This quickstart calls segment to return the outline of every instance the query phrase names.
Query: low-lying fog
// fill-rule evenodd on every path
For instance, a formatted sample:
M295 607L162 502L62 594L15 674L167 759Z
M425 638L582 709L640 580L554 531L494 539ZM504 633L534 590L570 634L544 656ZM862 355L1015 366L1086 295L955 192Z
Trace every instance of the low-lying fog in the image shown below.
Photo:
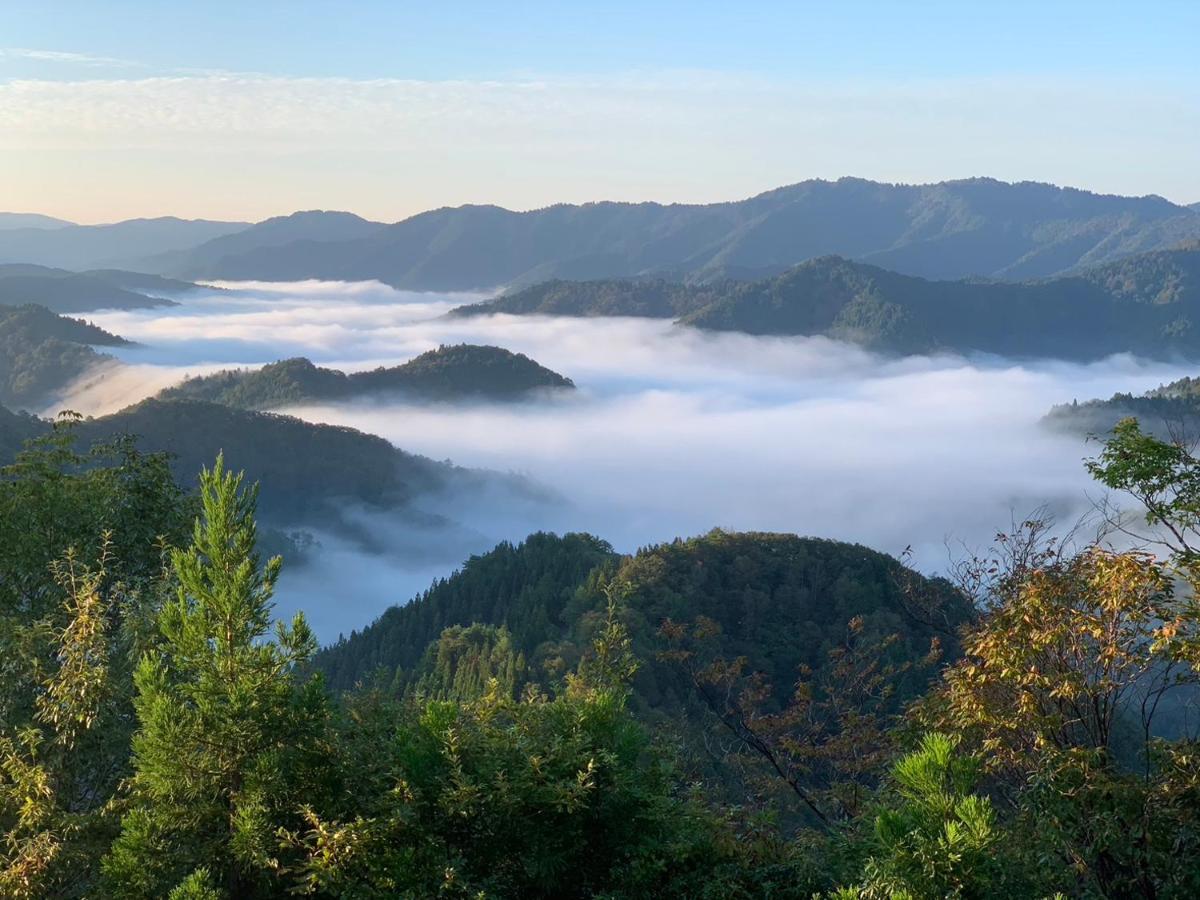
M179 308L91 314L93 322L142 345L117 351L124 365L73 389L60 405L97 415L137 401L188 375L304 354L323 365L350 370L397 364L441 343L491 343L526 354L577 382L576 396L527 405L458 407L368 403L288 409L310 421L344 424L382 435L403 449L464 465L522 472L557 492L560 502L517 509L490 496L458 498L449 514L466 525L470 538L427 553L368 557L329 537L315 563L281 583L280 610L304 607L324 640L363 624L452 570L469 550L484 551L502 538L519 539L533 529L592 531L624 551L712 528L776 530L856 541L895 555L911 544L917 566L930 573L945 568L948 543L980 546L1014 519L1045 505L1062 521L1073 521L1101 494L1080 465L1095 446L1042 431L1037 422L1053 403L1147 389L1193 371L1180 365L1149 363L1121 355L1090 365L944 356L887 359L829 340L702 334L653 320L492 317L442 320L441 313L474 297L397 292L376 283L227 284L228 292L185 295ZM395 527L395 542L426 540Z

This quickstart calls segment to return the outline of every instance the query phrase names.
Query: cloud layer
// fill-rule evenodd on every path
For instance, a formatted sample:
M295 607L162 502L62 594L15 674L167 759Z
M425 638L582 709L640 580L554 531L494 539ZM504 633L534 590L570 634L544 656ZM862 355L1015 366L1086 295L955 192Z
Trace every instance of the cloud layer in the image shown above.
M182 377L230 364L254 365L296 354L348 370L395 364L444 342L479 341L523 352L578 382L578 397L539 405L456 407L366 403L290 410L312 421L344 424L382 435L403 449L467 465L525 473L547 486L559 500L514 508L510 498L453 497L448 513L466 526L458 534L420 534L383 519L373 523L397 551L365 560L331 539L322 563L284 587L283 607L301 605L312 611L324 638L363 624L391 603L404 601L436 574L446 574L468 554L537 529L592 531L624 550L715 527L784 531L856 541L896 555L912 544L918 565L930 572L945 567L948 542L982 545L1013 519L1044 505L1070 522L1099 494L1080 464L1090 449L1077 440L1046 433L1036 423L1052 403L1148 388L1186 373L1185 368L1118 357L1089 365L943 357L886 359L834 341L703 334L651 320L536 318L439 319L438 315L466 298L398 292L377 284L306 283L299 285L241 285L236 292L191 298L175 309L93 314L96 324L144 344L120 351L128 367L79 385L63 403L86 413L104 412L145 396Z

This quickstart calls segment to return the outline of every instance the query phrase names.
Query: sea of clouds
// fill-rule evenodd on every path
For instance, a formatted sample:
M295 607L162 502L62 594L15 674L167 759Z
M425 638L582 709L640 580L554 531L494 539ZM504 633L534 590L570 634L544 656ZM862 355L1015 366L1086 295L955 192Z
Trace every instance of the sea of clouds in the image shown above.
M320 535L322 551L280 584L279 610L306 609L324 640L366 624L391 604L403 602L474 553L538 530L595 532L622 551L714 528L781 531L853 541L896 555L911 546L916 566L929 573L946 569L949 554L982 546L1014 520L1044 508L1065 524L1078 520L1102 494L1080 464L1097 447L1042 428L1038 422L1052 404L1147 389L1191 372L1182 366L1117 356L1092 364L947 356L888 358L824 338L769 338L696 332L660 320L515 317L443 318L445 312L480 295L438 295L395 291L379 283L223 283L222 290L184 295L178 307L92 314L95 323L138 343L116 351L121 361L81 380L56 405L96 416L131 404L189 375L303 355L329 367L357 370L400 363L442 343L490 343L526 354L577 382L575 395L522 404L461 406L371 402L298 407L286 411L311 421L347 425L382 436L405 450L464 465L524 474L546 488L545 502L521 502L485 491L442 499L443 510L462 527L452 535L421 534L384 516L370 521L396 551L369 555L331 535Z

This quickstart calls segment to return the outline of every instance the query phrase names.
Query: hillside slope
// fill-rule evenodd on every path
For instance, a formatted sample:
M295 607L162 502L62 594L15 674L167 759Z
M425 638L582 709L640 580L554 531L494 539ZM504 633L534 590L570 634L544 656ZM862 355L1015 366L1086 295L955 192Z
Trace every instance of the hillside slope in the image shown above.
M461 469L401 451L382 438L344 427L308 423L292 417L240 410L202 401L150 399L108 416L83 421L77 429L85 443L125 435L137 436L139 448L149 452L164 451L173 455L172 466L182 484L193 484L202 466L210 466L218 453L223 451L234 466L246 470L247 479L263 481L262 510L267 519L321 523L327 519L337 521L341 507L350 501L379 509L400 508L410 504L419 494L446 487Z
M75 270L103 268L128 268L128 261L170 251L190 248L219 236L246 228L250 223L179 219L173 216L148 219L134 219L105 225L69 225L57 228L19 228L0 231L0 262L29 263Z
M1176 354L1200 355L1200 246L1140 254L1074 275L1015 283L971 280L931 281L834 256L812 260L766 280L685 286L658 281L549 282L454 310L451 315L513 314L594 315L638 315L675 318L681 325L766 335L825 335L888 352L921 353L941 350L1069 358L1096 358L1123 351L1160 357Z
M574 388L573 382L526 357L494 346L464 345L441 346L398 366L351 373L320 367L305 358L286 359L255 370L228 370L187 380L160 393L162 399L186 398L204 400L244 409L264 410L306 402L326 402L373 397L397 397L420 401L486 400L507 401L523 399L538 391Z
M137 261L136 267L152 272L182 274L188 277L229 277L229 260L257 251L297 242L324 242L354 240L366 237L383 227L383 223L373 222L348 212L312 210L271 218L234 232L216 237L197 246L148 257Z
M717 532L647 548L622 558L606 543L588 535L533 535L520 545L502 544L489 553L469 559L460 570L408 604L391 608L372 625L321 651L315 663L335 690L380 677L400 690L425 682L437 660L427 652L446 629L481 624L504 629L523 660L528 681L550 685L570 668L591 640L605 602L604 583L611 582L626 609L624 615L643 665L634 682L643 710L685 706L688 701L671 667L657 660L665 646L657 631L665 621L690 622L703 615L719 626L717 642L726 657L746 656L750 670L765 673L783 697L791 688L800 665L822 668L828 649L844 637L848 620L863 615L868 635L901 634L898 652L911 657L926 652L934 632L907 617L901 600L904 576L944 599L954 622L970 618L970 608L945 584L908 573L895 559L857 545L783 534Z
M0 264L0 305L37 304L58 313L70 313L109 309L138 309L173 305L173 301L153 294L181 293L197 286L184 282L116 270L99 270L88 272L77 272L31 264Z
M1186 377L1141 394L1118 393L1107 399L1076 400L1052 407L1043 419L1043 424L1055 430L1082 435L1106 436L1124 418L1137 418L1144 431L1166 439L1178 438L1188 443L1200 437L1200 379Z
M812 180L773 190L741 201L703 205L601 202L516 212L488 205L433 210L350 240L300 240L227 254L203 268L206 277L278 280L313 278L352 280L377 279L401 289L462 290L534 283L555 278L576 280L655 275L701 282L733 274L778 271L809 259L834 254L918 276L941 279L981 276L1011 279L1046 277L1200 237L1200 212L1156 197L1119 197L1037 183L1009 183L983 178L919 185L885 184L845 177L835 182ZM183 260L171 274L193 272Z
M0 403L15 409L37 410L58 390L109 356L94 351L93 346L121 346L129 342L88 323L59 316L38 305L0 306Z

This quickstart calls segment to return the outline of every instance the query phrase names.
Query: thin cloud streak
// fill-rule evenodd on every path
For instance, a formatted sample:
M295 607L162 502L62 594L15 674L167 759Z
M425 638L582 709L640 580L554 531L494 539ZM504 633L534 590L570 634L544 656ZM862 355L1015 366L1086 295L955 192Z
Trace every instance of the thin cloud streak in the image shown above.
M1200 140L1200 89L1187 83L1011 77L813 83L723 73L686 71L495 81L270 77L240 73L62 81L25 79L0 82L0 150L9 169L26 175L7 188L13 202L83 221L156 214L259 218L300 208L345 208L388 222L438 206L490 202L518 209L601 199L710 202L740 198L804 178L855 175L886 181L925 182L978 175L1049 181L1126 194L1158 193L1183 202L1200 197L1200 182L1188 151Z
M12 58L77 65L111 68L145 68L143 63L125 59L74 52L27 48L0 48L0 58Z

